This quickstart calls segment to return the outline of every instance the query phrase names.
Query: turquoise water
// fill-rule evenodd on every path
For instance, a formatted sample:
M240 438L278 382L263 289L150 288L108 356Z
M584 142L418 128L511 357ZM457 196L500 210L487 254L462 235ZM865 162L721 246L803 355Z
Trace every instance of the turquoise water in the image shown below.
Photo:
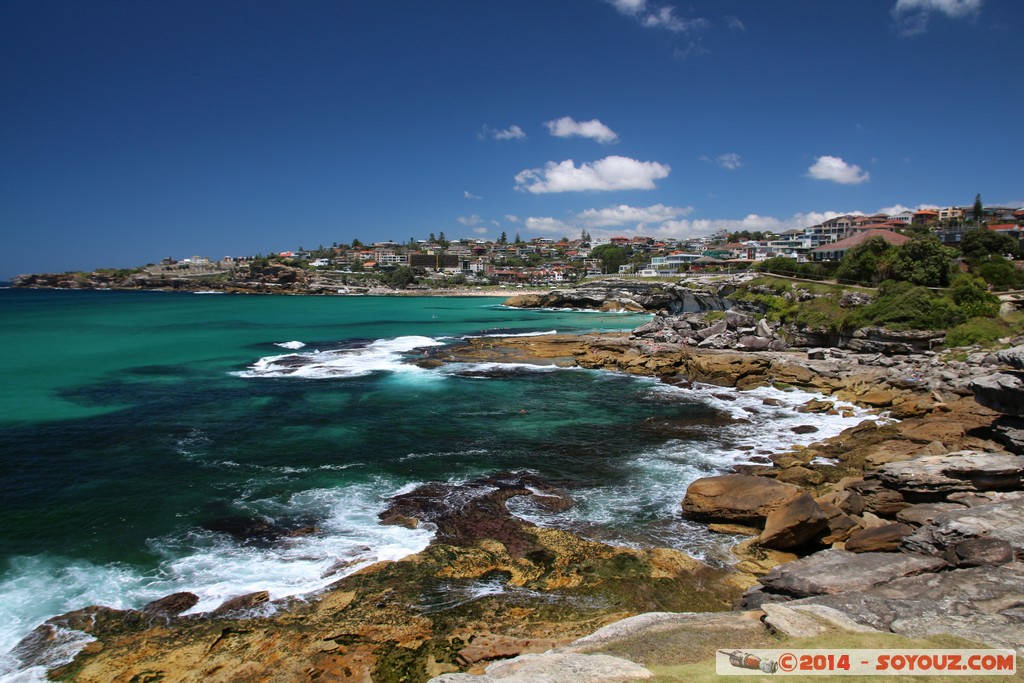
M426 547L432 531L379 525L377 516L390 496L429 480L464 481L486 474L529 471L571 491L578 505L563 514L543 513L517 500L514 511L528 519L619 543L670 545L698 553L708 544L699 529L678 518L678 504L688 481L747 458L758 445L779 439L799 442L787 426L819 419L822 434L849 426L839 418L797 416L790 408L766 408L757 392L726 402L707 390L680 390L645 379L600 372L541 368L495 373L492 366L421 369L407 362L436 345L454 343L463 335L630 329L647 316L506 309L498 299L460 298L292 297L0 290L0 352L8 362L0 398L0 453L6 493L0 502L0 653L47 617L90 604L131 607L182 589L200 594L200 611L247 591L270 590L272 597L307 592L337 580L339 562L350 572L380 559L396 559ZM692 436L670 438L645 427L650 417L695 421ZM300 537L254 537L232 532L255 522L278 530L313 529ZM0 660L0 675L18 668ZM807 399L798 394L784 396L793 405Z

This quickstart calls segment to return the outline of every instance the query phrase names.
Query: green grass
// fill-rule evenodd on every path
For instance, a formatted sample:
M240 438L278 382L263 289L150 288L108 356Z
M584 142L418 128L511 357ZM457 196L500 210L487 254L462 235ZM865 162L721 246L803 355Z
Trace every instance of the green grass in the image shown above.
M644 633L612 645L600 652L627 658L642 664L656 675L652 680L661 683L688 683L721 680L716 674L715 651L719 649L859 649L974 649L986 646L949 635L937 635L918 639L887 633L852 633L831 629L824 634L810 638L794 638L773 636L766 631L760 636L745 633L737 637L714 632L695 633L687 631L682 638L678 631ZM1024 680L1023 664L1018 657L1018 672L1014 677L997 676L844 676L838 680L867 683L882 680L917 681L955 681L960 682L973 681L980 683L998 680ZM785 680L818 682L828 680L828 676L791 676ZM735 681L770 681L776 677L770 675L754 676L735 677Z

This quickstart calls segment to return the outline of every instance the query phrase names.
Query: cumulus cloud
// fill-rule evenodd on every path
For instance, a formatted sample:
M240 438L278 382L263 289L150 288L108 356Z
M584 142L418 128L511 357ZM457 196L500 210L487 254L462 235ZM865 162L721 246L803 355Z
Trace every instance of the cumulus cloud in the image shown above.
M742 218L712 218L692 219L684 218L693 212L693 207L668 207L661 205L646 207L633 207L623 205L599 209L588 209L562 219L551 217L531 217L526 219L524 225L529 234L542 233L565 235L577 234L584 229L596 237L629 236L640 235L663 239L686 239L710 235L720 230L781 233L791 230L799 230L842 215L865 215L860 211L813 211L796 213L791 216L782 218L750 214Z
M709 163L713 163L723 168L730 170L735 170L745 165L738 153L725 153L713 158L702 156L701 160Z
M478 227L473 229L473 233L481 235L487 234L488 230L488 228L484 227Z
M889 215L893 215L909 211L911 212L919 210L937 210L942 207L932 204L919 204L914 207L908 207L901 204L898 204L893 206L880 208L877 213L881 213Z
M892 15L897 25L898 32L904 36L918 35L927 32L931 16L937 12L943 14L952 19L959 19L976 16L980 11L983 0L898 0L892 10Z
M551 135L564 138L575 136L593 139L604 144L618 142L618 135L602 122L596 119L588 121L578 122L568 116L559 119L545 122L544 124L548 129Z
M620 156L609 156L591 163L584 163L577 167L572 159L559 162L549 162L542 168L526 169L515 176L516 189L536 194L581 191L607 191L645 189L656 189L655 180L666 178L672 169L667 165L651 161L642 161Z
M648 207L635 207L623 204L601 209L588 209L576 214L576 220L586 227L602 227L632 225L645 225L655 223L660 223L688 215L693 212L693 207L679 207L667 206L659 203Z
M467 227L478 225L483 221L479 215L474 214L470 216L461 216L457 217L458 222Z
M511 214L506 214L505 216L505 220L511 223L518 223L520 222L520 218L518 216Z
M870 174L856 165L845 162L842 158L826 155L818 157L816 161L808 170L807 176L815 179L832 181L842 184L860 184L870 180Z
M465 191L464 192L464 198L474 200L481 200L482 198L481 196L473 194L467 190Z
M644 27L665 29L674 33L690 32L705 28L711 24L705 19L699 18L685 19L676 15L673 7L669 5L662 5L658 6L645 0L608 0L620 13L632 17Z
M527 136L524 130L519 125L513 125L506 129L495 129L485 124L478 135L478 139L513 140L525 140Z

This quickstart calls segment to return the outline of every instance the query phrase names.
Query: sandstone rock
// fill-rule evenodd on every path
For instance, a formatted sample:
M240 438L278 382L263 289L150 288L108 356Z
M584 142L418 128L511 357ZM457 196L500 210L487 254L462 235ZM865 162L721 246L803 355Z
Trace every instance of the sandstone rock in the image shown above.
M1024 554L1024 500L1016 499L980 505L938 514L931 525L922 527L903 540L903 547L914 552L922 552L946 558L963 541L981 538L1004 541L1011 545L1015 553Z
M819 431L818 427L811 425L799 425L790 428L790 432L791 431L796 434L801 434L814 433Z
M744 327L750 327L754 325L754 317L748 314L732 309L725 311L726 320L727 324L734 329Z
M522 655L506 661L496 662L488 666L484 675L456 673L445 674L432 679L432 683L595 683L612 683L653 678L653 674L643 666L622 658L601 654L545 653Z
M747 350L759 351L768 349L773 341L770 337L765 337L749 335L741 336L738 341L738 347Z
M710 326L698 331L695 336L702 341L704 341L715 335L720 335L728 331L728 325L725 320L720 320Z
M868 392L859 396L857 400L861 403L872 407L879 408L890 406L900 396L900 392L881 389Z
M894 552L899 550L901 540L915 531L910 525L899 523L894 523L882 526L855 531L847 539L845 545L846 550L857 553L870 552Z
M965 506L957 503L941 502L939 503L925 503L913 505L899 511L896 516L899 521L916 526L920 526L931 524L938 515L942 513L957 510L964 509Z
M249 611L269 601L269 593L266 591L258 591L229 599L216 608L211 614L219 616L236 614Z
M1015 557L1014 550L1010 543L1004 540L989 538L977 538L964 541L957 544L954 549L957 565L962 567L989 566L1007 564L1013 561Z
M1004 414L1019 417L1024 417L1024 381L1019 374L998 373L991 375L975 378L970 385L978 403Z
M835 402L819 399L811 399L797 409L798 412L805 413L826 413L835 409Z
M841 611L855 621L878 629L913 637L923 637L940 633L947 633L995 647L1024 648L1024 622L1015 611L1017 605L1024 604L1024 565L1015 562L1004 566L970 568L898 578L886 583L843 593L815 596L788 603L788 607L812 604L828 606ZM896 558L900 555L879 555L878 557ZM876 557L872 555L859 555L860 559Z
M886 517L893 517L901 510L910 505L898 491L886 487L877 479L867 479L860 482L850 484L848 488L858 493L863 503L864 510Z
M803 493L798 487L762 477L737 474L732 474L698 479L688 486L682 505L684 514L694 519L710 521L731 522L749 525L760 525L768 514Z
M141 610L143 613L157 615L176 616L194 607L199 601L199 597L193 593L187 592L178 592L153 601L145 605Z
M1024 370L1024 345L1019 345L1006 349L1000 350L995 354L998 361L1011 367L1017 370Z
M972 451L962 451L939 456L926 456L907 461L886 464L878 469L875 474L885 487L901 491L906 498L944 498L951 493L968 491L1004 490L1021 488L1024 483L1024 456L1013 456L1000 453L983 453Z
M803 466L796 465L787 467L776 477L777 481L793 484L803 487L817 486L824 481L824 477L821 473Z
M765 622L772 630L790 637L801 638L817 636L836 628L850 632L876 632L876 629L858 623L840 611L820 605L798 605L774 603L765 603L761 608L766 614Z
M899 578L927 572L937 571L946 565L945 561L935 557L897 553L867 553L859 554L841 550L830 549L822 551L788 564L777 567L759 580L767 592L800 597L858 591Z
M760 635L763 629L759 620L760 614L752 611L742 612L728 612L706 613L686 612L678 613L656 612L646 613L616 621L555 651L562 653L586 653L612 646L618 642L647 634L671 632L692 632L696 634L721 633L726 636Z
M768 514L763 531L758 540L761 545L778 550L784 550L800 546L806 543L828 527L828 519L809 493L803 493Z
M770 549L760 545L756 537L732 547L731 552L738 560L735 569L757 576L761 576L776 567L796 560L798 556L789 552Z

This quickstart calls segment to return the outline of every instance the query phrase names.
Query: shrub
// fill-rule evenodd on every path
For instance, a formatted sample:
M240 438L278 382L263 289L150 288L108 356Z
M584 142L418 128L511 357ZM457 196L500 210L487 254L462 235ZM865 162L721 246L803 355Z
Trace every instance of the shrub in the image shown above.
M976 345L985 345L993 343L1002 337L1010 335L1012 331L1007 323L999 318L985 317L975 317L951 329L947 334L944 346L951 347Z
M847 320L847 327L857 328L869 326L883 326L895 329L945 329L963 322L966 318L956 307L952 300L937 296L925 287L916 286L908 282L885 281L879 288L879 296L871 303L852 311Z

